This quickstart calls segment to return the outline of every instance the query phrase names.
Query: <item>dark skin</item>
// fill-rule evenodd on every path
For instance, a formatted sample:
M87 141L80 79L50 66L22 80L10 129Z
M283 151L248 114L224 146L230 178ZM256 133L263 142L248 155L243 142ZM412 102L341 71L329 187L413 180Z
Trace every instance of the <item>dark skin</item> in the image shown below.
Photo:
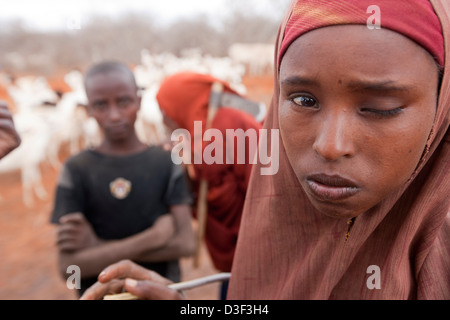
M434 121L437 100L438 70L436 63L428 52L408 38L387 29L372 31L363 26L333 26L312 31L297 39L288 49L281 64L280 73L279 118L282 139L290 162L301 185L314 207L325 215L341 218L351 218L362 214L402 187L412 175L422 155Z
M150 300L180 300L185 299L183 295L167 286L171 281L150 270L142 267L129 260L123 260L105 268L98 278L99 281L87 290L80 299L83 300L96 300L101 299L106 295L120 293L124 290L133 294L141 299Z
M436 63L428 52L404 36L386 29L371 31L362 25L326 27L309 32L292 43L283 58L280 68L279 122L282 139L289 160L301 186L316 209L326 215L339 218L352 218L364 213L405 184L415 169L423 152L434 121L437 100L438 70ZM87 290L82 299L101 299L105 293L121 292L122 288L144 299L182 299L182 295L167 287L167 281L136 268L131 261L123 261L105 268L97 285ZM117 282L126 278L138 281Z
M170 207L170 214L164 215L157 219L153 226L139 233L123 239L106 241L98 237L93 229L82 213L76 212L63 216L57 229L57 243L59 251L59 265L61 274L66 277L67 265L79 265L83 277L96 276L107 266L123 259L130 259L143 262L156 262L174 260L184 256L191 256L195 251L195 239L191 223L191 209L189 205L175 205ZM96 119L102 131L104 139L96 151L105 154L119 156L125 156L135 154L143 151L149 147L140 141L137 136L134 127L140 105L140 98L137 93L137 87L128 74L120 70L115 70L105 73L97 73L86 79L86 91L88 99L87 109L89 114Z
M116 155L127 155L140 152L146 149L147 145L143 143L138 139L134 126L141 103L141 99L137 94L137 87L128 79L126 74L117 71L106 74L95 74L86 80L86 92L89 102L87 108L88 114L96 119L104 135L104 139L97 151L105 154Z
M8 154L20 145L21 141L20 137L18 133L15 128L13 118L11 113L5 101L0 101L0 159Z

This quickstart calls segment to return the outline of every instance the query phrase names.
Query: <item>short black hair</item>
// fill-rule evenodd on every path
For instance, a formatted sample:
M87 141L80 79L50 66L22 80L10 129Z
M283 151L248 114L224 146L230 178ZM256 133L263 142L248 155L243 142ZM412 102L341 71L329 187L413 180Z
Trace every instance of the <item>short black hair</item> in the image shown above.
M121 72L128 76L133 85L137 88L136 80L134 74L128 65L124 63L117 61L102 61L104 62L97 63L90 67L85 74L84 79L84 85L87 89L87 81L93 76L99 74L106 74L112 72Z

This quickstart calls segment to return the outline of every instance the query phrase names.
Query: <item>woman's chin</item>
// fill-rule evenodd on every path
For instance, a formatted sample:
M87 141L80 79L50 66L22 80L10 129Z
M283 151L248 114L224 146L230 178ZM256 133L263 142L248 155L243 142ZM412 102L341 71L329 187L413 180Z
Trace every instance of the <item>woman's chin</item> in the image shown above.
M315 209L319 212L329 217L339 219L350 219L356 217L360 215L366 211L366 209L351 207L346 206L346 204L325 202L319 201L314 199L311 202Z

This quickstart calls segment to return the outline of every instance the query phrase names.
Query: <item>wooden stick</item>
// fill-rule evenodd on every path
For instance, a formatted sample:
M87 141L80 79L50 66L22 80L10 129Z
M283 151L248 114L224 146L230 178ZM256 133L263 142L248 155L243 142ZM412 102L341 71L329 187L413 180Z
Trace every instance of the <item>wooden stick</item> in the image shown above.
M138 298L138 297L128 292L122 292L124 293L105 295L103 298L103 300L137 300Z
M199 192L197 207L197 224L196 241L197 245L196 250L194 257L194 268L198 268L200 264L200 259L201 253L202 243L206 229L207 212L208 208L207 202L208 184L206 180L203 179L200 181Z
M182 282L170 284L168 287L178 291L193 289L211 283L221 281L219 282L225 281L230 279L232 273L220 273L211 275L200 278ZM103 300L136 300L140 298L128 292L122 292L124 293L105 295Z
M201 246L205 232L206 228L206 224L208 212L207 193L208 195L208 182L202 178L200 182L198 199L197 206L197 219L198 223L197 228L197 246L196 251L194 257L194 267L198 268L200 264L200 260ZM205 130L209 129L220 105L220 96L224 89L223 84L219 82L214 82L212 85L208 108L206 124L205 125Z

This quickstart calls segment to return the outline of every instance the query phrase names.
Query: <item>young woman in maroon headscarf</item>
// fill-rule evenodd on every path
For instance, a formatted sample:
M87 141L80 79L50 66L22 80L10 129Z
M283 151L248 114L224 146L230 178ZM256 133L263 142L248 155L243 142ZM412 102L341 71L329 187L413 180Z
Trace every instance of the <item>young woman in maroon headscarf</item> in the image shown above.
M254 175L249 187L228 295L229 299L450 299L450 151L449 147L450 73L448 54L450 50L450 4L447 0L377 1L353 0L337 1L315 0L294 1L279 33L275 92L271 112L266 121L266 127L280 130L280 149L280 169L278 175L267 177ZM382 28L374 28L379 17Z
M264 128L280 131L280 139L269 143L279 144L279 171L275 176L259 176L260 164L254 165L244 208L228 294L228 299L450 299L450 138L449 134L450 112L450 3L446 0L375 1L357 0L294 0L278 33L274 96ZM99 280L104 282L116 277L130 277L125 283L125 289L143 298L181 298L174 291L160 285L161 278L123 262L107 269ZM106 288L100 285L91 292L91 298L105 292Z

